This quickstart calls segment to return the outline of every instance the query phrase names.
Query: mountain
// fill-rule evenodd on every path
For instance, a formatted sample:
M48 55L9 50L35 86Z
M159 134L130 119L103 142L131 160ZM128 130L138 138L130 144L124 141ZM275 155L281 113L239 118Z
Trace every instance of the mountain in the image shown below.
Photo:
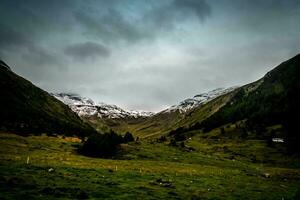
M280 124L284 125L287 130L292 128L294 130L297 126L297 122L300 117L300 100L298 96L300 91L300 55L298 55L293 58L281 64L271 71L266 74L262 79L258 81L240 88L238 92L230 102L224 106L221 110L203 122L202 125L208 129L211 129L217 126L236 121L245 119L254 126L256 124L267 125Z
M182 101L178 104L170 107L158 113L149 112L145 111L140 111L126 110L114 105L103 103L95 103L92 99L80 96L80 95L72 93L52 93L53 96L67 105L75 112L80 116L86 117L91 116L96 116L100 118L109 118L113 119L124 118L129 118L150 117L162 113L178 112L182 114L186 113L220 96L228 93L232 91L238 87L232 87L230 88L220 88L204 93L195 96L191 98L186 99Z
M163 113L174 112L178 111L180 113L186 113L194 109L203 105L216 98L220 96L228 93L232 91L238 87L232 87L230 88L218 88L209 92L196 95L192 98L189 98L182 101L177 105L174 105L167 109L162 111Z
M182 101L177 105L172 106L148 118L136 125L132 127L132 132L142 137L158 137L178 128L183 127L190 127L196 124L210 116L214 113L229 101L231 97L236 91L237 87L231 87L233 88L222 89L218 89L205 93L200 94Z
M81 96L77 94L67 93L59 93L55 94L52 94L53 96L67 105L75 112L80 116L85 117L90 117L95 116L101 118L119 119L130 118L149 117L153 115L155 114L151 112L139 111L126 110L119 107L115 105L112 105L104 103L94 103L94 101L89 98L81 97Z
M96 131L91 126L84 122L67 106L56 99L45 91L37 87L30 82L11 71L9 66L2 61L0 61L0 90L1 94L0 103L0 129L4 131L9 131L24 134L30 133L31 134L47 133L51 134L55 133L58 134L75 135L82 136Z
M227 101L223 102L216 111L209 115L205 115L197 118L198 122L184 127L180 127L177 132L183 134L191 131L202 130L202 134L210 134L210 132L219 133L224 136L231 137L235 134L242 138L265 139L269 140L276 137L283 138L291 152L300 152L299 144L300 140L299 131L300 107L300 100L298 96L300 91L300 54L286 61L285 61L269 72L265 76L259 80L241 87L222 97L227 97ZM212 103L218 103L212 100L208 105L212 108ZM191 122L192 117L188 117L184 120Z
M53 96L67 105L83 119L90 124L100 132L106 131L112 129L120 133L124 133L127 131L133 132L136 136L147 137L167 132L173 129L175 125L184 119L188 115L195 110L201 107L207 103L217 98L234 90L237 87L227 88L228 89L221 88L205 93L200 94L184 100L177 105L172 106L169 108L157 113L141 111L128 111L117 106L103 103L95 103L91 98L82 97L78 94L66 93L60 93L52 94Z

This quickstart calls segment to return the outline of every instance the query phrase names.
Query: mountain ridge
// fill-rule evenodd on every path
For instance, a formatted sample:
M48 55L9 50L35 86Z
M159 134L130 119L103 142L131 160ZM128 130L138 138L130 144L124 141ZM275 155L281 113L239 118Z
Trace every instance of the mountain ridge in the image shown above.
M118 106L101 102L102 103L95 103L92 99L84 97L81 97L80 95L72 93L51 93L53 96L67 105L75 112L80 116L96 116L100 118L109 118L113 119L120 118L128 118L149 117L155 114L153 112L141 111L127 110L123 109Z
M220 96L228 93L238 88L236 85L235 87L225 88L218 88L208 92L198 94L191 98L187 98L175 105L171 106L168 108L158 112L141 111L131 110L127 110L120 107L116 105L100 102L101 103L95 103L91 98L83 97L78 94L74 93L51 93L52 97L53 96L67 105L75 112L80 116L91 116L96 115L101 118L110 118L114 119L131 117L135 118L142 117L150 117L162 113L174 112L178 111L181 115L182 114L186 113Z
M1 93L0 104L0 129L3 130L16 132L22 134L39 134L43 133L56 134L61 134L83 136L95 132L95 130L89 125L81 120L74 112L69 109L69 107L59 101L43 90L37 87L27 80L13 72L2 60L0 63L0 89Z

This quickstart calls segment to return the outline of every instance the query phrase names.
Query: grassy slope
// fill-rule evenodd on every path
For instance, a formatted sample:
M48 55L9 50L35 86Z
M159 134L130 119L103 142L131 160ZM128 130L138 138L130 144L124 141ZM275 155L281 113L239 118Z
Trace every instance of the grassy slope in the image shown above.
M85 118L85 120L91 124L96 130L100 131L105 131L109 129L112 129L118 133L122 134L128 131L132 133L137 137L143 138L147 137L160 135L167 132L172 129L173 125L185 116L181 115L178 111L173 113L164 113L156 115L152 117L146 118L141 118L133 119L135 118L123 119L112 119L90 118Z
M290 158L285 158L279 152L269 148L262 141L212 140L205 140L194 137L185 144L196 149L192 153L182 149L169 146L165 143L144 143L126 145L122 147L124 153L113 160L109 159L97 159L85 157L77 154L74 148L79 144L78 140L70 138L59 138L43 136L22 137L11 134L0 133L0 199L42 199L68 198L72 199L88 197L97 199L101 198L110 199L283 199L299 199L300 172L299 168L299 160L294 160ZM248 158L250 153L257 158L254 163ZM264 177L266 173L270 174L269 178ZM26 164L28 156L30 164ZM54 171L48 172L51 167Z
M259 86L254 89L250 89L255 84L252 84L242 87L232 101L202 123L200 127L208 128L209 130L228 123L234 123L234 122L246 119L248 124L253 127L257 127L259 126L264 127L279 124L283 125L287 133L286 137L300 140L299 139L299 134L297 134L298 125L298 121L300 117L300 102L298 97L297 97L300 90L300 55L299 55L281 64L265 76Z
M44 91L35 86L30 82L1 66L0 67L0 89L1 93L0 104L0 129L9 130L16 132L23 133L29 132L30 133L39 133L43 132L65 134L85 134L90 132L94 132L94 129L84 122L73 112L65 105Z

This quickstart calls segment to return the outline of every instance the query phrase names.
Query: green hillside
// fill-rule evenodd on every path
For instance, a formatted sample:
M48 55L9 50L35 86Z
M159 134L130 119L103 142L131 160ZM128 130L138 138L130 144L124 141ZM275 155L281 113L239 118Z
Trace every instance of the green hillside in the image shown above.
M299 145L298 123L300 116L300 100L298 96L300 89L300 55L298 55L293 58L283 63L268 73L261 79L253 83L241 87L232 93L224 96L232 95L224 106L219 105L220 109L215 112L211 115L204 115L192 118L186 118L185 121L190 122L185 131L201 130L205 132L209 132L217 128L224 128L225 125L236 124L238 129L242 129L246 138L249 134L253 138L268 139L271 137L283 137L292 152L296 152L299 151L298 143ZM210 106L215 103L218 99L207 104L206 106ZM196 113L204 109L205 106L195 111ZM199 121L196 123L190 123L195 119ZM272 127L277 127L276 129L272 129Z
M95 132L95 130L87 124L83 122L80 118L65 105L41 89L37 87L30 82L19 76L10 70L5 63L1 60L0 71L0 90L1 94L0 103L0 129L14 132L22 134L26 134L28 133L32 134L47 133L52 134L83 135Z
M297 122L300 117L299 109L300 107L300 100L297 96L300 90L300 55L299 55L281 64L273 70L266 74L261 83L256 89L251 89L255 83L240 88L239 92L235 95L233 100L225 106L218 112L202 123L203 127L210 129L220 125L244 119L246 119L253 124L257 123L266 125L270 125L279 123L284 125L287 130L296 128Z

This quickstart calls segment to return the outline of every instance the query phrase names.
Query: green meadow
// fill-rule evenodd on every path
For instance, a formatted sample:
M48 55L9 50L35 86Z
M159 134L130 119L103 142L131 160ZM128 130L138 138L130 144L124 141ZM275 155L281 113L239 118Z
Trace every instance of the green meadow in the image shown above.
M159 142L154 139L144 140L122 145L115 157L108 159L86 157L77 153L77 148L82 144L78 138L66 137L32 136L24 137L9 133L0 133L0 199L132 199L263 199L277 200L286 199L300 199L300 160L291 156L285 156L279 143L270 147L262 140L214 139L203 138L196 136L189 138L184 145L170 146L169 141Z

